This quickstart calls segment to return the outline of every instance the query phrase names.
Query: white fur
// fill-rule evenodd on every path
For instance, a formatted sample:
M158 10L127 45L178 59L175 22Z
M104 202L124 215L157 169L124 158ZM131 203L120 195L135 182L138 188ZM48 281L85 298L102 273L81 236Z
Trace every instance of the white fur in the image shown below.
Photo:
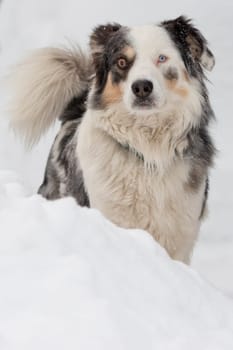
M12 127L21 133L24 137L26 145L30 146L39 140L40 137L62 113L64 108L74 96L78 95L87 88L87 83L85 75L89 67L89 62L87 58L78 48L68 49L51 48L46 48L33 51L25 60L15 67L10 75L8 80L12 94L9 111L11 116L11 123Z
M140 132L136 127L132 129L115 124L114 138L110 135L113 131L107 133L97 125L102 122L100 113L88 110L79 130L77 151L90 199L91 206L97 208L109 219L122 227L131 228L139 228L147 230L168 252L172 258L188 263L199 229L200 222L199 217L202 206L204 181L197 193L189 192L184 187L184 183L188 180L189 164L179 161L170 164L168 171L162 175L159 171L152 171L139 159L132 153L120 146L116 139L136 139ZM148 149L151 154L151 148L155 150L155 158L158 154L159 159L155 159L157 165L161 166L162 156L165 160L169 156L167 148L164 144L159 145L156 141L152 139L149 147L142 135L141 144L144 148L144 156ZM108 119L111 113L109 111Z

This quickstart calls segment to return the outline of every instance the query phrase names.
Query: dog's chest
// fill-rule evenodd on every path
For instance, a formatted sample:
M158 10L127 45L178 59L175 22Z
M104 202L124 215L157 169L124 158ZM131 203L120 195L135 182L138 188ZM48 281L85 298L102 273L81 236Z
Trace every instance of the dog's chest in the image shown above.
M201 193L189 193L185 186L188 176L188 165L181 162L175 164L165 176L161 176L156 173L156 169L146 169L142 160L118 144L110 137L97 132L87 134L81 132L79 136L78 151L78 155L83 172L84 180L89 197L91 206L100 210L108 219L122 227L129 228L140 228L146 230L167 249L171 256L176 257L180 241L192 239L196 235L199 228L199 222L198 218L201 211L202 200ZM85 134L85 143L83 138Z

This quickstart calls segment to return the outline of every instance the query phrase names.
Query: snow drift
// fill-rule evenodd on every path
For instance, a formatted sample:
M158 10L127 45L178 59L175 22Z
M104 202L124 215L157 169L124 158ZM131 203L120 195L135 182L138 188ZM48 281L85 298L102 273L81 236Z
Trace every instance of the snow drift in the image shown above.
M233 339L233 302L206 283L190 268L178 262L172 261L161 247L145 231L121 229L109 222L96 210L78 207L73 199L69 198L50 202L37 195L28 197L25 190L13 173L0 171L0 266L1 276L0 299L0 350L72 349L93 350L146 349L223 350L232 349Z

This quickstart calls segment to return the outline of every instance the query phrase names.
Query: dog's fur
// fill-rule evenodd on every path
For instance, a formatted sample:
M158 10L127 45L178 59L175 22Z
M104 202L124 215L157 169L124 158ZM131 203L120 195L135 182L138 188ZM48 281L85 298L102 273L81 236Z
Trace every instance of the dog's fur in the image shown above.
M147 230L168 252L172 258L188 263L198 233L201 220L204 216L208 191L208 173L213 161L215 149L208 131L208 126L213 114L208 97L203 69L211 70L214 65L214 59L202 34L185 17L163 22L158 25L129 28L114 24L96 27L90 38L90 57L77 50L43 49L36 52L18 67L12 83L16 93L13 103L12 122L14 127L20 129L29 145L33 144L57 117L61 120L61 127L50 152L44 180L38 192L49 199L54 199L69 195L74 196L80 205L95 207L116 224L126 228L139 228Z

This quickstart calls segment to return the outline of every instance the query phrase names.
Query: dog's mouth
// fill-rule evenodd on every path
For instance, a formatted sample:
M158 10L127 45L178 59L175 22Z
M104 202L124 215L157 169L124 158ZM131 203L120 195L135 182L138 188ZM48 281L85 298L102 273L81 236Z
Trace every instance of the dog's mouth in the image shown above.
M156 108L157 104L155 100L156 99L150 98L138 98L134 100L133 105L132 104L133 109L137 109L150 110Z

